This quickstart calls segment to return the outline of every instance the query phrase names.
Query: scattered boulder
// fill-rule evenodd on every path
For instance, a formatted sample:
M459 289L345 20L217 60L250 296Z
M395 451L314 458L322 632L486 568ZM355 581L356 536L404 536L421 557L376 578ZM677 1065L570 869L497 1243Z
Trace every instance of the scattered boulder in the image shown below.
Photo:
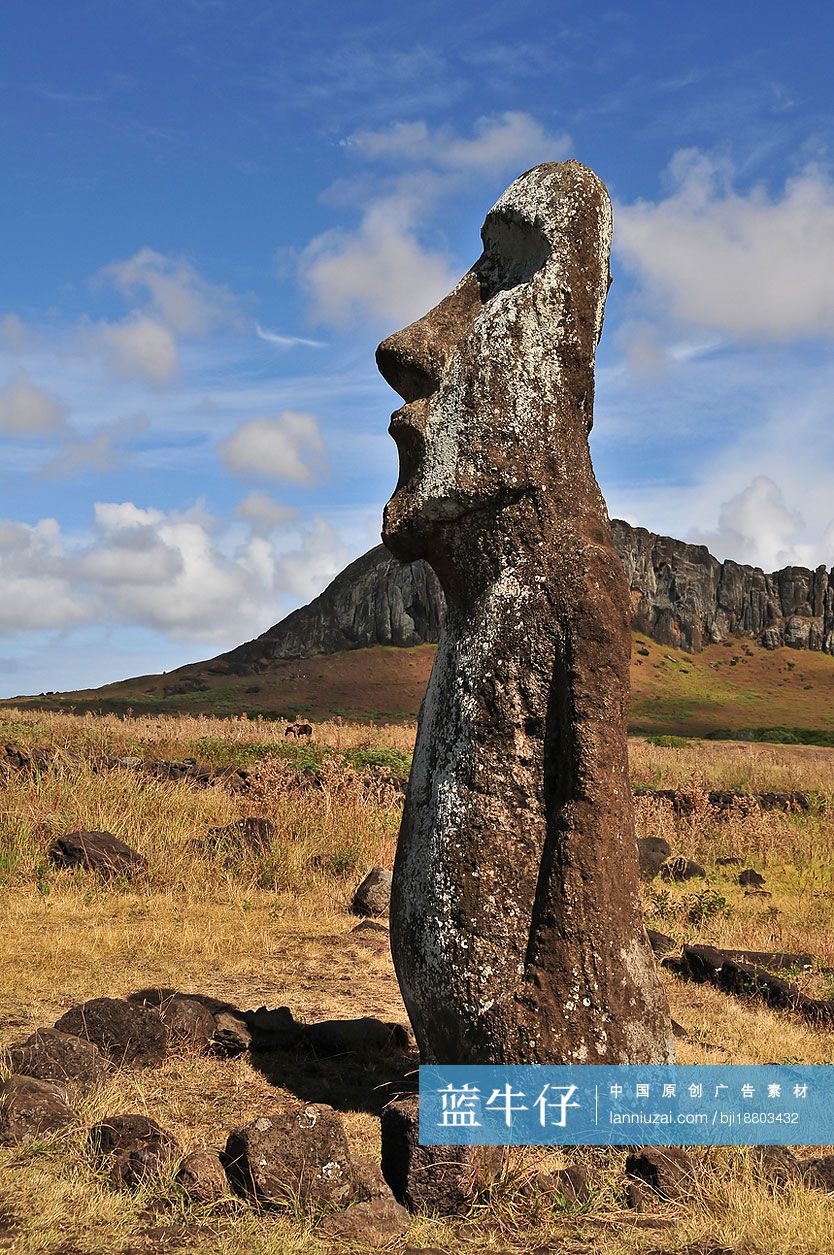
M577 1165L551 1172L538 1172L534 1179L535 1188L560 1205L573 1205L589 1202L593 1195L593 1190L586 1171Z
M394 1198L391 1190L382 1173L381 1165L374 1156L363 1154L353 1154L352 1159L354 1182L354 1195L357 1201L364 1202L382 1198Z
M647 932L650 944L654 953L661 956L674 951L678 949L678 944L675 939L667 935L652 929L647 929Z
M93 871L106 878L113 878L117 876L131 877L147 868L147 860L135 850L113 834L105 831L80 831L70 833L56 839L48 851L49 860L58 868L82 868Z
M214 1204L230 1196L230 1188L219 1152L211 1150L195 1150L186 1155L182 1161L176 1175L176 1180L190 1201L202 1205Z
M160 1005L159 1015L168 1032L170 1042L201 1051L207 1050L213 1042L217 1027L216 1019L210 1010L202 1003L181 995L175 995Z
M313 729L311 724L302 722L297 722L287 726L284 733L284 738L293 737L297 739L312 739Z
M351 912L358 915L375 917L387 915L390 905L392 875L391 871L380 867L375 867L366 876L355 891L351 906Z
M670 858L672 851L670 844L665 838L657 836L648 836L637 839L640 879L647 881L653 879L660 871L663 864Z
M765 878L753 868L746 868L738 875L738 883L742 886L754 888L761 888L765 883Z
M274 824L267 818L250 816L233 822L227 826L211 829L208 835L208 843L214 847L230 845L236 848L246 848L254 852L262 853L270 847L275 833Z
M322 1236L339 1241L360 1244L362 1250L372 1249L385 1246L405 1234L409 1223L409 1215L405 1208L396 1202L391 1196L357 1203L346 1211L334 1213L327 1217L320 1227L319 1232Z
M215 1027L211 1042L211 1048L214 1053L228 1057L235 1057L244 1053L252 1047L252 1033L245 1021L242 1014L229 1011L222 1011L214 1015Z
M70 1010L55 1023L54 1027L61 1032L75 1035L95 1044L113 1063L151 1066L160 1062L166 1054L168 1034L158 1011L122 999L98 998L87 1002Z
M417 1095L391 1101L383 1108L381 1118L381 1160L382 1172L396 1199L410 1210L438 1215L459 1215L468 1211L477 1195L497 1174L504 1158L501 1147L439 1146L420 1146L419 1141Z
M724 856L715 859L716 866L722 867L727 866L741 866L744 861L741 857L735 856Z
M823 1190L828 1193L834 1192L834 1154L802 1161L799 1165L803 1180L810 1187Z
M626 1159L626 1174L647 1186L663 1201L675 1201L686 1196L690 1192L693 1172L693 1162L689 1154L680 1147L668 1146L634 1148Z
M105 1170L112 1185L118 1188L132 1188L138 1186L146 1177L158 1175L165 1171L173 1158L181 1153L175 1138L152 1119L138 1113L110 1117L94 1125L89 1134L88 1141L96 1165Z
M223 1161L230 1181L237 1192L250 1197L267 1206L295 1202L307 1207L318 1205L344 1205L352 1197L354 1186L351 1158L341 1118L331 1107L322 1104L295 1103L290 1106L258 1118L246 1126L235 1130L228 1136Z
M679 855L663 864L660 869L660 876L667 881L684 881L694 878L706 878L706 870L700 865L694 861Z
M41 1028L24 1041L9 1046L6 1056L11 1071L41 1080L55 1082L81 1089L102 1082L107 1074L107 1061L94 1043L74 1035L48 1028Z
M801 1182L803 1178L802 1166L792 1152L785 1146L779 1145L775 1146L762 1145L750 1147L750 1154L754 1169L758 1176L774 1186L783 1186L793 1182Z
M52 1081L14 1074L0 1084L0 1145L17 1145L57 1131L73 1119L73 1113L67 1102L66 1089Z

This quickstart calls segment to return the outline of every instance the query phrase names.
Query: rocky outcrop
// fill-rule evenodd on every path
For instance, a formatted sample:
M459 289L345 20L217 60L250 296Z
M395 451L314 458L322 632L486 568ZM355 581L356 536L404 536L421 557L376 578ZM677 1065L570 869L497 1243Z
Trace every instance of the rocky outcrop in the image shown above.
M304 658L374 645L407 647L437 641L445 607L443 595L434 572L423 561L403 566L381 544L349 564L311 604L298 609L261 636L217 658L203 669L212 673L258 671L275 659Z
M658 642L693 652L731 637L745 637L771 650L783 646L834 653L834 570L790 567L771 574L729 560L722 563L704 546L689 544L613 519L613 539L629 578L634 628ZM212 673L256 673L276 659L297 659L378 645L405 647L436 642L446 609L442 590L431 568L425 562L400 563L380 544L346 567L314 601L292 613L261 636L199 667Z
M834 653L834 573L822 566L813 571L800 567L788 567L772 574L729 560L720 563L703 545L691 545L613 520L614 539L631 583L633 626L659 642L694 652L734 636L748 637L766 648L790 647Z

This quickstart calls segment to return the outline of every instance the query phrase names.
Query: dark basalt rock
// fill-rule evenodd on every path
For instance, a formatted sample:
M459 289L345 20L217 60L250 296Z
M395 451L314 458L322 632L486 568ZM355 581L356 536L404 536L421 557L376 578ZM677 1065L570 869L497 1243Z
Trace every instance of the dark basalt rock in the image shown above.
M675 1201L686 1196L690 1192L692 1185L693 1161L686 1151L678 1147L666 1146L636 1148L629 1153L626 1162L626 1174L648 1187L663 1201Z
M450 1216L468 1213L480 1190L491 1182L500 1170L504 1155L500 1147L424 1146L419 1145L418 1116L418 1099L415 1095L389 1103L382 1109L381 1122L382 1173L397 1201L411 1210L435 1215Z
M696 862L679 855L663 864L660 869L661 878L668 881L685 881L691 879L706 877L706 870Z
M129 1064L140 1066L153 1066L163 1059L167 1050L168 1034L158 1011L122 999L98 998L73 1008L58 1020L54 1027L61 1032L73 1034L92 1042L116 1065Z
M50 860L56 867L63 868L81 867L98 873L105 878L120 876L130 877L145 869L147 862L143 856L112 833L101 831L78 831L59 837L50 848L48 854Z
M0 1146L18 1145L57 1131L73 1119L73 1112L68 1104L66 1088L52 1081L17 1074L0 1083Z
M6 1056L9 1068L12 1072L81 1089L99 1083L105 1079L108 1069L107 1061L94 1043L74 1035L48 1028L41 1028L24 1041L7 1048Z
M660 871L662 866L671 855L672 851L670 844L664 837L650 836L637 839L638 856L640 876L642 880L648 881L654 878Z
M352 914L368 917L380 917L388 914L390 905L392 874L389 870L376 866L364 878L354 893L351 905Z
M175 1138L152 1119L139 1114L126 1114L109 1117L93 1126L87 1138L95 1163L107 1172L111 1184L118 1188L133 1188L139 1185L148 1177L162 1174L180 1150Z
M186 1155L182 1161L176 1175L176 1181L191 1202L201 1205L215 1204L230 1196L230 1188L219 1152L207 1150L195 1150Z
M764 886L765 882L765 878L753 868L747 868L740 873L738 877L738 883L742 886L758 888Z
M236 821L224 827L211 829L208 834L207 843L212 846L228 846L248 849L261 854L270 847L275 831L273 823L267 818L250 816Z
M229 1135L222 1158L230 1181L238 1193L252 1197L263 1205L299 1204L306 1207L347 1204L354 1193L354 1183L350 1154L341 1118L329 1107L323 1104L295 1103L282 1110L264 1115Z

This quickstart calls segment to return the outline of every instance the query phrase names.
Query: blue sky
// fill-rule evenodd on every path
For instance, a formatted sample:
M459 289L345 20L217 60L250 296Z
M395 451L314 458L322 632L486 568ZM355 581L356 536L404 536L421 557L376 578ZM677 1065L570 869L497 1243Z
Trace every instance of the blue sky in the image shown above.
M834 361L834 199L830 5L644 3L610 7L536 2L370 4L251 0L5 0L0 68L2 159L0 333L0 694L92 685L207 657L262 632L378 539L381 509L396 479L396 455L385 428L396 399L374 371L377 340L427 309L475 258L483 215L513 177L537 161L579 157L607 182L615 207L614 277L599 356L594 461L611 513L761 566L834 564Z

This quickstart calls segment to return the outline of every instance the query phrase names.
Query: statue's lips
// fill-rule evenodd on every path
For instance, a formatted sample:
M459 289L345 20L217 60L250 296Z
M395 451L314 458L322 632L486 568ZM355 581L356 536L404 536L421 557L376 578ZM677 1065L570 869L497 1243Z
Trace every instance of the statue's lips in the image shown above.
M396 443L399 455L399 476L395 492L407 487L416 476L425 455L425 437L422 429L409 414L409 407L405 406L393 414L389 426L389 433Z

